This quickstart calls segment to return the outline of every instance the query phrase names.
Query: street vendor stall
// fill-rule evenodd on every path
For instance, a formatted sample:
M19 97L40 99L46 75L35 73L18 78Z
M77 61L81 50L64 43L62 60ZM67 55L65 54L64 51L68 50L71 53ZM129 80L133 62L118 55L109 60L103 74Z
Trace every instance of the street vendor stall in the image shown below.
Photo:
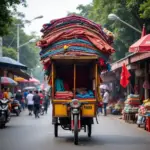
M139 105L140 107L140 102L139 95L136 95L130 94L125 102L125 106L123 112L123 116L125 121L130 123L131 121L135 123L136 121L136 115L138 111Z
M143 105L140 106L138 111L138 115L137 118L138 116L137 123L138 127L141 127L139 126L144 125L145 129L150 132L150 99L145 100L143 101Z

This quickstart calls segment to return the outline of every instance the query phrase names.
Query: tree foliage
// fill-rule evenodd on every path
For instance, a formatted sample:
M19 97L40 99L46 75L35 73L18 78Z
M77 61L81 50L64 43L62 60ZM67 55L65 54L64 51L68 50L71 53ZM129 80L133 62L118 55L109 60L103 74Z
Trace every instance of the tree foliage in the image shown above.
M142 30L143 24L145 24L146 25L147 33L150 32L150 17L146 14L150 13L149 7L150 5L148 5L150 0L114 0L110 2L110 0L93 0L92 4L84 5L86 6L80 5L76 8L79 10L78 16L79 15L86 17L100 24L104 27L111 31L115 34L115 40L113 45L116 50L116 52L113 57L114 61L123 58L127 53L128 55L128 50L129 46L139 39L141 35L136 31L135 31L122 23L118 21L110 21L107 16L111 13L113 13L120 17L121 19L130 24L136 28L140 30Z
M141 18L147 19L145 18L150 18L150 0L148 0L144 2L140 5L140 9L141 15L140 13Z
M3 45L5 48L4 47L3 52L4 56L7 56L12 58L15 59L17 58L17 51L16 53L17 45L17 26L14 24L23 24L23 21L19 19L13 18L13 24L12 26L8 28L9 34L3 37ZM39 48L35 47L35 43L30 43L20 48L20 62L24 64L29 68L34 68L39 62ZM27 35L23 30L23 26L20 26L20 45L21 45L27 42L33 38L37 38L36 35L32 34L31 36ZM10 53L13 53L13 55L10 55Z
M17 53L15 49L11 47L7 48L8 47L3 47L3 56L9 57L13 59L17 59Z
M20 4L24 5L25 7L26 5L26 1L24 0L0 0L0 36L2 36L6 34L8 34L9 27L11 26L13 19L13 12L16 11L16 6Z

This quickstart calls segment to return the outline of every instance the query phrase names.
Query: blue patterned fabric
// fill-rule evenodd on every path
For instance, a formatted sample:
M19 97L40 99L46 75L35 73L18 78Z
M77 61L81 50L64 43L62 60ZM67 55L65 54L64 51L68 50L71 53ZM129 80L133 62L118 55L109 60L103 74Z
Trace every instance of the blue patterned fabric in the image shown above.
M94 93L90 90L85 94L76 94L76 97L79 98L94 98Z
M108 56L99 51L93 50L88 48L77 46L70 46L65 52L63 48L57 50L46 52L45 54L41 55L41 59L42 58L50 57L59 53L59 54L62 53L70 51L78 51L85 52L89 53L96 54L100 57L102 57L106 62L108 60Z
M63 85L63 80L59 79L56 79L55 82L55 89L56 93L58 91L65 91L64 84Z
M44 54L45 52L51 49L57 47L55 46L65 45L73 43L78 43L85 44L95 47L91 42L85 40L79 39L72 39L70 40L65 40L58 42L55 43L47 47L42 49L40 53L40 55Z

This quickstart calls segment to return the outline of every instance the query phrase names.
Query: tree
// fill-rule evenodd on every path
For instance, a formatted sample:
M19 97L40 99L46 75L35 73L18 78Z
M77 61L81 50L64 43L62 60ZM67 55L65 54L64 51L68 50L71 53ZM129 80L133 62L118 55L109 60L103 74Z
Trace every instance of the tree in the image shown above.
M0 36L4 36L4 35L8 34L9 27L11 26L13 19L13 12L16 11L16 6L20 4L24 5L25 7L26 5L26 0L0 0ZM11 8L13 9L10 9Z
M3 56L9 57L16 60L17 58L17 54L16 50L10 47L11 48L3 47Z
M146 26L147 32L150 32L150 23L149 25L150 20L149 16L144 18L144 16L142 16L142 7L145 12L144 8L147 7L147 12L148 14L149 10L148 4L149 0L114 0L110 2L110 0L93 0L92 4L87 5L77 8L81 12L78 14L84 17L88 15L88 18L92 20L97 23L101 24L103 28L104 27L111 31L115 34L115 40L113 45L116 50L116 52L113 56L114 61L115 61L122 58L128 53L128 49L130 45L140 38L141 35L137 32L122 23L118 21L112 21L108 20L108 16L110 13L114 13L120 17L123 20L134 26L136 28L140 30L142 30L143 24L147 25ZM90 5L90 10L89 8Z
M146 18L150 18L150 0L146 0L148 1L142 2L144 3L140 5L140 14L141 18L146 19Z
M10 58L16 59L17 51L16 53L17 45L17 28L15 24L23 24L23 20L18 19L14 18L13 19L13 24L12 26L8 28L9 34L3 37L3 45L5 48L3 50L3 54L4 52L5 56L12 57ZM39 61L39 48L35 47L35 43L31 43L33 44L28 44L20 48L20 62L27 66L29 68L35 68ZM23 26L21 26L20 29L20 45L21 45L27 42L33 38L37 38L38 37L34 34L33 34L30 36L26 34L23 30ZM13 55L10 55L10 49L12 54L13 52Z

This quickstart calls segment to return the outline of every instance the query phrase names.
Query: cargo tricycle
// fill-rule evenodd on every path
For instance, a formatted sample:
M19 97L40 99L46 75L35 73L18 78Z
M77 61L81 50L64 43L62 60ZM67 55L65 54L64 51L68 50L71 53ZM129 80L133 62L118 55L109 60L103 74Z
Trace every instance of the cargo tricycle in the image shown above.
M58 138L59 132L58 127L60 126L61 127L65 130L69 130L73 132L74 136L74 144L78 145L79 138L78 138L80 130L84 130L84 132L87 132L88 137L91 137L92 131L92 126L94 123L93 119L96 117L97 107L97 98L99 93L98 89L98 82L99 78L98 73L96 61L97 61L97 57L53 57L52 60L52 96L53 114L54 136ZM70 99L67 95L65 100L65 92L62 92L56 91L57 83L56 85L57 79L58 77L65 82L67 82L72 90L73 90L72 95L72 99L70 95ZM64 94L64 99L60 99L59 94ZM81 96L77 93L82 93Z

